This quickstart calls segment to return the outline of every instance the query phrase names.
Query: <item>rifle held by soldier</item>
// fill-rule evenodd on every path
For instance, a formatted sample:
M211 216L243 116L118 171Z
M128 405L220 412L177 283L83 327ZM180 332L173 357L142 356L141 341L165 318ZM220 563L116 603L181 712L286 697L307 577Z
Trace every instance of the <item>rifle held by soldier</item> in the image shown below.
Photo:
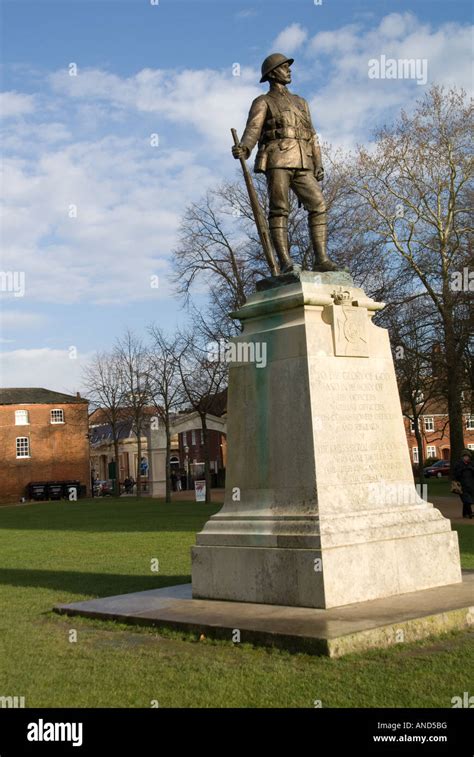
M241 164L248 193L258 233L272 276L278 275L279 271L277 266L272 244L267 224L258 200L257 194L245 159L242 155L239 159ZM237 148L240 144L236 130L232 127L231 131L235 145Z

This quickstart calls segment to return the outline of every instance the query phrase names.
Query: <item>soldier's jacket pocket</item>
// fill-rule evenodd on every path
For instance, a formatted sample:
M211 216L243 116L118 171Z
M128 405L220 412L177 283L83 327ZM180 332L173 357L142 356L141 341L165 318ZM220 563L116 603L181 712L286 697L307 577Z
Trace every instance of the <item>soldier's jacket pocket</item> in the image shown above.
M288 139L283 139L279 141L279 147L281 151L285 151L290 149L293 145L294 144L294 140Z
M264 149L260 149L257 154L254 166L255 173L261 173L266 171L268 160L268 152Z

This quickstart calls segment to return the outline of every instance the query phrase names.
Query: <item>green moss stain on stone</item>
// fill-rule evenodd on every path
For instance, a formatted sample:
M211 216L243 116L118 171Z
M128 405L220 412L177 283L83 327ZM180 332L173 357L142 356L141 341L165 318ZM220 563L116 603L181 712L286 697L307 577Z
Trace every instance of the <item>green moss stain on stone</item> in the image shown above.
M283 313L274 313L266 319L267 330L254 335L247 341L266 343L266 367L259 367L254 363L251 367L256 396L257 417L256 421L257 441L256 447L257 451L258 483L260 487L264 487L269 479L268 475L271 458L271 447L273 435L276 432L272 425L274 421L270 397L272 389L271 376L275 350L275 331L283 322Z

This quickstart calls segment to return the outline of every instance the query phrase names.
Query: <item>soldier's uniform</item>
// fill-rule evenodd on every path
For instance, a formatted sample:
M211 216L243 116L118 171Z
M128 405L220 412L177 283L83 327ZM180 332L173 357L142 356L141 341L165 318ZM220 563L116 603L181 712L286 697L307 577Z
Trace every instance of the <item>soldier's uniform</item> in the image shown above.
M288 216L289 208L288 190L290 186L309 213L324 213L326 209L323 196L315 177L315 171L318 167L319 149L315 130L312 124L308 103L302 98L289 92L283 84L272 83L269 93L258 97L253 101L241 143L250 153L258 142L258 148L254 169L255 173L266 173L269 186L270 217Z
M317 267L321 270L333 270L336 266L327 258L326 249L327 222L324 198L314 172L322 168L319 145L307 101L289 92L285 85L272 80L269 92L256 98L252 104L240 145L246 148L249 155L258 142L258 149L254 169L255 173L266 173L269 198L269 224L272 240L283 269L290 269L292 262L289 256L288 245L287 222L289 211L289 188L293 190L307 211L310 234L314 249ZM284 62L294 62L280 54L272 54L262 65L262 81L266 81L269 72Z

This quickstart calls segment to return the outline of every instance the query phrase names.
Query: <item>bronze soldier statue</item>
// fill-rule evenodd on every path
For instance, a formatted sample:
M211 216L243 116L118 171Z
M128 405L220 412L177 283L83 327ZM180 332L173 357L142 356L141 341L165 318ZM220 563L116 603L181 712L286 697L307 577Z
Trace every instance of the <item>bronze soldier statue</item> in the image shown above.
M248 158L258 141L258 150L254 169L255 173L266 173L269 198L269 226L273 245L277 254L282 272L292 271L294 265L289 253L288 233L289 191L290 187L307 210L310 236L315 256L314 271L335 271L338 266L327 257L327 223L326 208L322 192L318 184L324 177L320 147L311 119L308 103L302 98L289 92L286 85L292 81L290 67L294 60L279 53L274 53L266 58L262 65L261 82L270 81L269 92L256 98L252 103L246 127L239 145L232 148L234 158Z

